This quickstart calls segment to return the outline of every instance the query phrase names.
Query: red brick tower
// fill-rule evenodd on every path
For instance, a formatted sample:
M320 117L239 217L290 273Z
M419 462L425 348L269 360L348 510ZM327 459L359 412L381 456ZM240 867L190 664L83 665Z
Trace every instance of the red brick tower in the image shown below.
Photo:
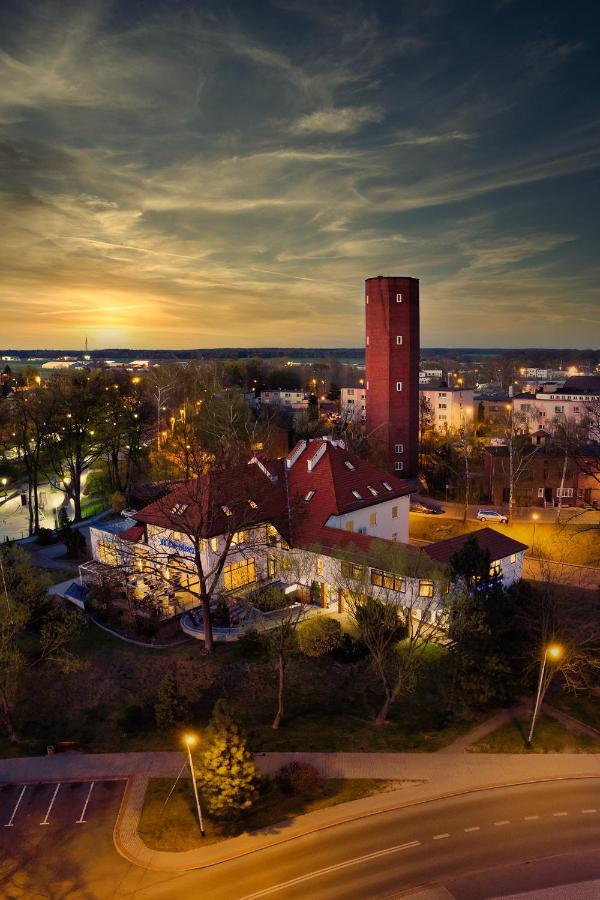
M390 277L378 276L365 280L366 322L366 432L381 445L389 462L389 468L402 477L418 476L419 372L420 343L419 336L419 280L411 277Z

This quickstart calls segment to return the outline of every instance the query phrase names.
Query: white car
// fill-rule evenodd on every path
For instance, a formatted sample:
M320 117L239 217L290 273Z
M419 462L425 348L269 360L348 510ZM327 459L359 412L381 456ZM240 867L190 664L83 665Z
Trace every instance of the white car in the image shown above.
M508 521L508 517L506 515L495 510L482 510L480 509L477 514L477 519L480 521L490 521L499 522L505 525Z
M122 509L121 515L125 518L133 518L137 512L137 510L131 508L127 508L123 510Z

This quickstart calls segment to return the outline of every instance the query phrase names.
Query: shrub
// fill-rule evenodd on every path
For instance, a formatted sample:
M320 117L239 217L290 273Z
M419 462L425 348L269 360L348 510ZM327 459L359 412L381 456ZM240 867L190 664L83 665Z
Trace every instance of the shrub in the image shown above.
M336 620L326 616L315 616L301 623L298 629L298 641L301 652L310 657L318 657L330 652L340 645L342 634L341 624Z
M312 796L318 793L323 787L323 780L315 767L308 763L297 761L292 761L281 768L276 775L276 780L281 790L285 793L293 795L299 795Z
M347 664L351 664L359 661L365 658L369 652L366 644L347 633L343 633L339 645L333 650L332 655L336 661Z
M250 599L252 606L262 612L268 612L285 608L289 606L292 601L289 596L284 593L284 591L279 588L272 587L256 593Z
M149 725L149 720L148 711L143 707L137 704L132 704L125 708L118 721L119 726L125 734L130 735L138 734L144 731Z
M110 497L110 502L113 513L119 514L125 509L127 504L125 496L117 491L112 493Z
M154 708L156 723L161 728L171 728L184 722L189 715L189 703L180 691L177 676L170 671L162 678L157 691L157 698Z
M52 529L45 527L38 527L36 534L36 543L44 546L49 545L55 542L54 534Z
M231 616L229 607L225 599L220 598L217 603L212 613L212 620L214 625L220 627L231 627Z

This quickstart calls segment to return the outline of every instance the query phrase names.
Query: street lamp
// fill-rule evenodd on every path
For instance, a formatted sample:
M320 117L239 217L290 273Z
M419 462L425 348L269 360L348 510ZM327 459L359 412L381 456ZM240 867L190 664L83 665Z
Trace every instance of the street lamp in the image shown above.
M6 485L7 487L8 480L6 477L2 477L1 482L4 494L4 500L6 500L7 496Z
M533 512L531 517L533 524L532 548L532 555L534 554L535 542L535 537L536 525L539 518L539 513Z
M196 780L191 753L191 748L197 744L198 738L192 734L186 734L183 739L187 749L189 767L192 778L195 799L201 836L204 838L205 834L199 797L198 793Z
M542 697L549 683L549 678L545 689L543 685L547 661L557 663L561 658L564 651L561 645L555 643L550 644L545 647L539 676L537 694L529 733L527 741L527 747L531 747L532 739L535 725Z

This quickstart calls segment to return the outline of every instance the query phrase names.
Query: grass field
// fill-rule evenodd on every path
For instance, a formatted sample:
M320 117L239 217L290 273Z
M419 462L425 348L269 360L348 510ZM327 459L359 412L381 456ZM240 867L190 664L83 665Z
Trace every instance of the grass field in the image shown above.
M139 835L150 849L180 852L193 849L222 840L227 836L208 817L204 816L205 839L201 839L190 778L180 780L169 798L173 783L171 779L150 779L138 828ZM328 779L310 796L284 794L272 780L266 783L255 806L244 818L237 833L253 832L268 828L302 814L401 787L402 782L361 779Z
M518 719L502 727L483 738L469 749L473 752L502 753L600 753L600 742L586 735L576 734L568 730L555 720L543 714L537 720L531 749L525 746L530 724L530 718Z

